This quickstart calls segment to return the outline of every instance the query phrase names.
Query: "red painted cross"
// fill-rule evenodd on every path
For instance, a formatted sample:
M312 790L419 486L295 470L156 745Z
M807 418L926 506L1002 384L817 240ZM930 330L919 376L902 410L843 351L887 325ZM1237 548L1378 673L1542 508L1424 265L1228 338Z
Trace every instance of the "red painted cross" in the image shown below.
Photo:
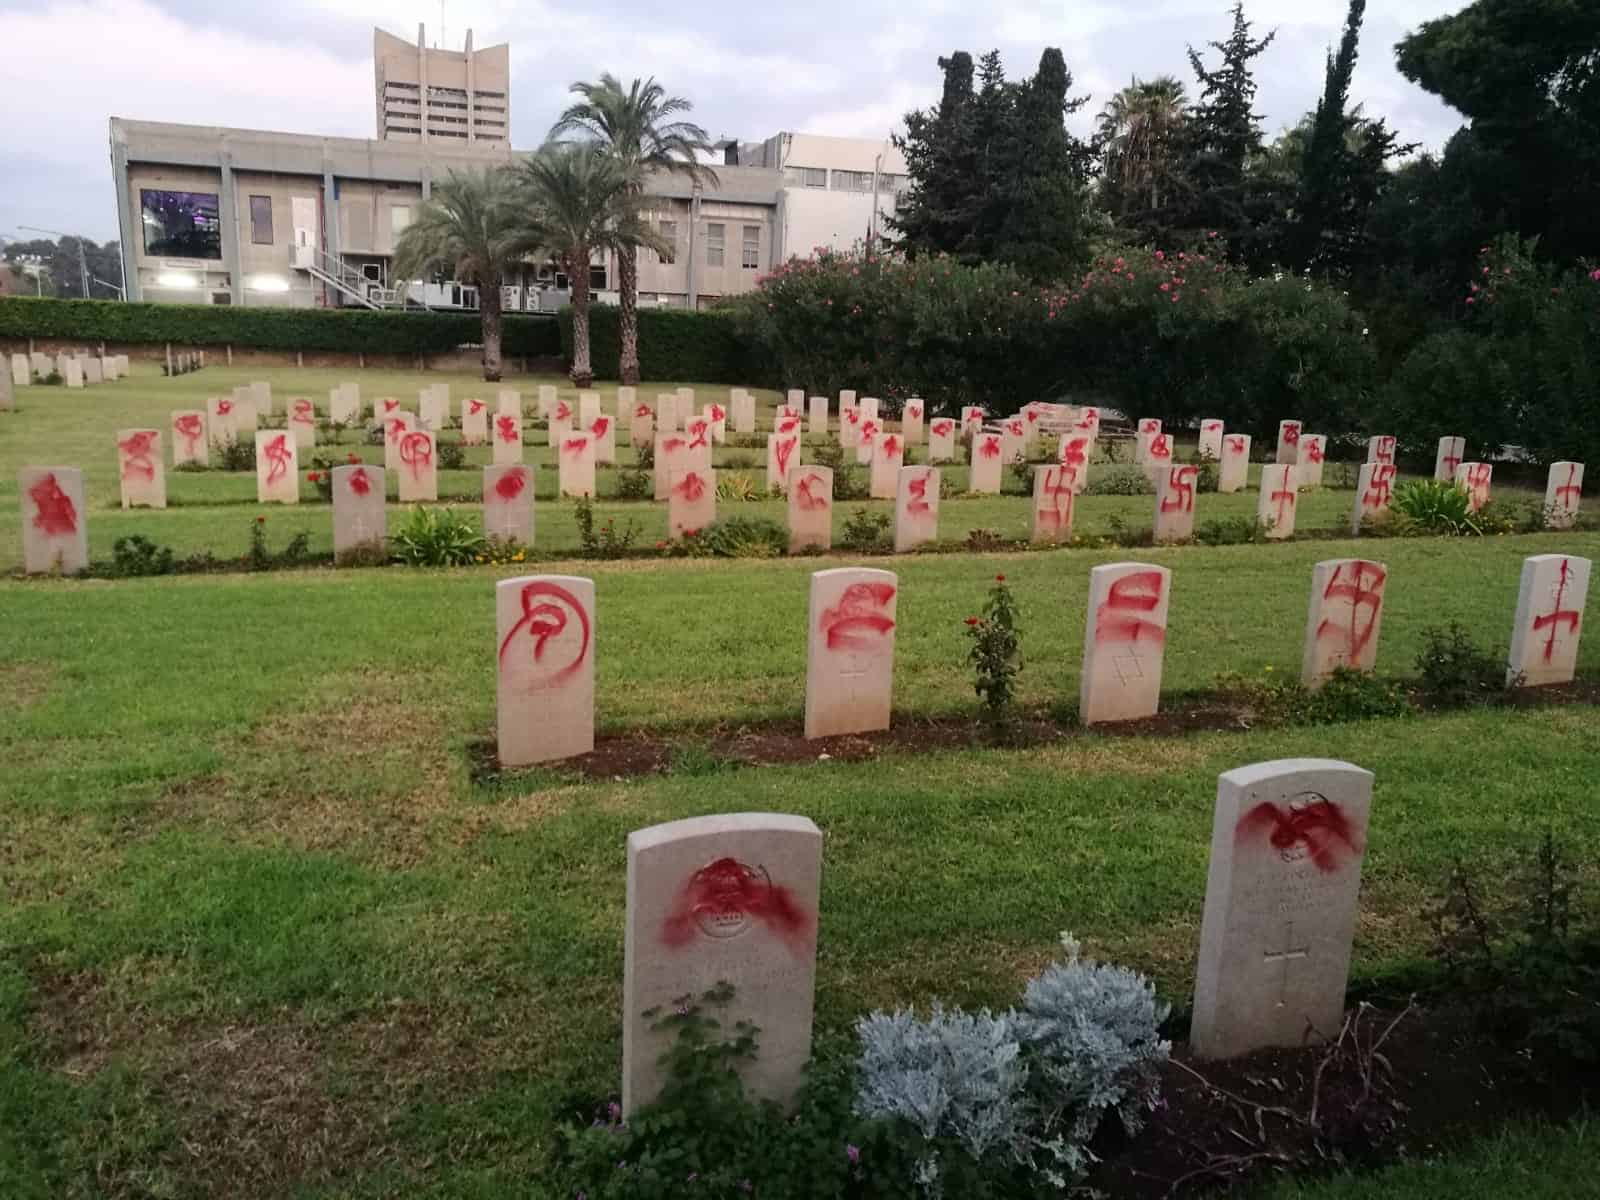
M1552 662L1555 651L1560 627L1565 624L1569 633L1576 636L1582 615L1579 609L1562 609L1567 589L1571 581L1572 570L1568 559L1563 558L1559 567L1557 585L1553 599L1553 609L1548 613L1535 617L1532 628L1535 633L1548 630L1542 656L1546 662Z

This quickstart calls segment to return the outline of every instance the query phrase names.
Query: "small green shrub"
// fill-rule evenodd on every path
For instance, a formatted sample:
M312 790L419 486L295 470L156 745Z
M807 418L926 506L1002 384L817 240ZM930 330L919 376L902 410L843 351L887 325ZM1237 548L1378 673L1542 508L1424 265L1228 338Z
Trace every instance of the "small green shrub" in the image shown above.
M1154 493L1154 484L1141 466L1113 466L1108 468L1095 468L1090 470L1084 488L1084 495L1137 495Z
M175 569L174 553L170 548L156 544L142 535L130 535L116 539L113 546L113 557L111 573L114 577L133 577L163 575L173 573Z
M870 492L870 484L868 470L860 467L844 467L833 470L833 497L836 502L846 502L857 501L869 498Z
M886 553L889 548L889 528L892 520L888 514L881 512L874 512L865 508L857 508L847 519L839 539L841 547L852 552L868 554ZM837 473L835 477L836 485L839 477Z
M1470 498L1465 490L1450 482L1430 479L1408 481L1395 490L1391 503L1391 522L1401 535L1436 535L1453 536L1480 535L1484 531L1481 523L1470 510Z
M743 502L751 502L766 498L763 491L753 479L746 475L724 471L719 473L716 491L718 501Z
M216 458L222 470L233 472L255 472L256 466L254 439L239 439L231 438L216 447Z
M639 467L621 469L617 475L616 497L620 500L642 500L654 498L654 480L652 472Z
M1455 621L1446 626L1431 626L1422 631L1424 646L1416 660L1419 699L1432 708L1457 708L1490 703L1503 699L1508 689L1507 654L1489 651L1478 645L1469 631Z
M580 496L575 503L575 518L579 533L583 555L590 558L611 559L623 557L631 548L637 536L637 528L631 518L623 529L618 529L614 518L608 518L596 528L592 499Z
M1022 667L1015 600L1002 573L995 577L980 616L970 616L965 619L966 631L970 643L967 658L974 671L974 690L980 701L982 715L992 735L1001 735L1014 724L1016 678Z
M739 558L779 558L787 553L789 536L784 525L770 518L734 516L719 519L701 533L701 543L706 552L718 557Z
M967 551L977 553L993 552L1005 548L1005 539L999 532L987 528L980 527L969 529L965 544Z
M1198 524L1195 529L1195 539L1204 545L1216 546L1265 542L1266 528L1254 518L1236 515L1227 517L1207 520Z
M463 445L456 441L446 441L436 438L435 443L436 469L441 470L459 470L463 468L465 463L465 453Z
M439 509L419 505L411 511L402 525L390 538L394 560L407 565L435 567L466 565L473 562L484 551L486 544L484 536L467 514L448 508Z
M1318 689L1305 688L1296 678L1280 675L1268 667L1260 677L1247 677L1233 671L1219 676L1216 684L1220 693L1249 707L1254 725L1267 726L1330 724L1359 720L1410 716L1414 711L1403 687L1398 682L1348 668L1336 668Z

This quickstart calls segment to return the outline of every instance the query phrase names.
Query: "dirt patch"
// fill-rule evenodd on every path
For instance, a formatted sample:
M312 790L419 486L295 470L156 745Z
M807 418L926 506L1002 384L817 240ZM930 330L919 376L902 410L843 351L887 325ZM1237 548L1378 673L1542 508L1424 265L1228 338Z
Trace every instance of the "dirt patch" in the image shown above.
M1246 730L1262 726L1261 714L1246 702L1215 695L1186 698L1150 718L1085 728L1067 719L1036 713L1019 720L1010 734L997 744L975 717L897 717L889 730L813 740L805 739L802 723L790 720L728 728L722 726L656 734L646 731L598 737L593 752L552 764L549 771L585 779L619 779L674 770L694 771L726 766L756 766L832 760L859 762L890 753L993 748L1036 749L1053 745L1088 750L1105 739L1131 737L1180 738L1191 733ZM1580 680L1568 685L1525 690L1508 694L1505 704L1519 709L1600 704L1600 680ZM480 737L467 743L470 774L477 785L515 779L520 772L501 769L493 737Z
M0 664L0 709L20 711L41 701L48 695L55 676L55 669L51 664L24 662Z

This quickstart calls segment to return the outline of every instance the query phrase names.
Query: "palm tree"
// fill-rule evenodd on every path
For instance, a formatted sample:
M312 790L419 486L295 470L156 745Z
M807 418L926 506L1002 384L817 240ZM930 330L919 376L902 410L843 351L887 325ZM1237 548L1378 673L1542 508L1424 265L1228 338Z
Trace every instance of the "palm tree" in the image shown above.
M666 95L664 88L651 77L642 81L636 78L626 90L617 78L605 72L597 83L575 82L569 90L582 98L565 111L550 130L552 140L574 132L602 147L620 165L636 195L641 195L649 174L656 171L681 172L696 180L716 181L715 172L698 164L696 154L712 150L704 129L693 123L672 118L693 108L686 98ZM639 382L637 335L638 274L636 245L626 244L618 247L620 305L620 378L626 386Z
M415 220L402 231L395 248L391 270L393 278L404 281L441 269L451 272L454 279L477 286L483 345L482 366L484 380L494 382L502 379L502 321L501 288L504 275L516 266L521 256L519 248L524 222L510 181L501 170L458 173L452 170L443 181L434 183Z
M1148 209L1160 208L1162 184L1170 177L1178 151L1177 137L1186 115L1187 98L1184 84L1172 76L1161 76L1145 82L1135 77L1129 86L1116 93L1100 113L1099 132L1106 148L1106 175L1118 192L1123 213L1148 192Z
M662 252L670 248L640 214L642 189L634 187L635 178L595 142L569 144L549 143L513 169L523 194L525 218L517 247L523 253L535 252L556 258L568 275L572 285L573 341L572 379L579 388L588 388L593 382L589 323L591 258L596 251L648 248Z

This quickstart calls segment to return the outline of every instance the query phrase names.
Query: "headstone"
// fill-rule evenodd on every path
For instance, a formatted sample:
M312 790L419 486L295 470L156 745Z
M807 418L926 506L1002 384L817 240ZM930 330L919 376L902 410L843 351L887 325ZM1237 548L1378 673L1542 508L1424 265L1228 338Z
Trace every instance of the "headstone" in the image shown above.
M205 467L209 462L206 422L206 414L200 410L174 411L171 416L174 467L191 462Z
M632 408L632 419L630 425L630 444L635 450L654 445L654 414L647 404L636 402Z
M429 502L438 500L437 481L437 453L436 436L432 431L419 429L406 432L401 439L398 451L400 465L398 483L398 498L401 503Z
M981 431L974 436L969 483L969 490L974 493L985 494L999 494L1001 490L1003 455L1002 439L1000 433Z
M362 464L336 467L332 470L333 542L335 562L352 553L380 555L384 548L386 539L386 474L375 466Z
M448 420L448 395L436 387L424 388L419 398L418 416L421 427L429 431L438 432L444 428Z
M81 363L75 357L68 355L61 355L58 360L58 370L68 388L78 389L84 387L84 377Z
M8 371L0 371L0 411L10 411L14 409L15 405L14 391L16 386L11 375Z
M1264 529L1264 537L1275 540L1291 538L1294 532L1298 496L1296 482L1297 465L1291 463L1276 463L1262 466L1257 521Z
M1088 433L1092 441L1098 437L1101 419L1101 409L1096 406L1085 406L1079 410L1078 416L1075 427L1078 431Z
M1087 725L1152 717L1158 708L1170 593L1170 571L1157 565L1123 561L1091 569L1080 690L1080 722Z
M786 393L785 406L797 413L804 409L806 402L805 390L801 388L789 388Z
M811 1052L822 835L808 818L770 813L737 813L690 818L635 831L627 839L626 933L624 950L622 1111L625 1117L656 1098L663 1083L660 1059L670 1045L671 1033L654 1029L659 1015L688 995L695 1000L720 983L732 986L729 1021L747 1022L760 1030L760 1053L739 1066L746 1093L787 1106L799 1091Z
M789 553L794 554L809 547L825 550L830 549L833 512L833 472L830 468L805 465L791 468L786 508L789 537Z
M669 485L668 514L669 533L674 539L698 535L716 520L716 471L690 468L692 469L672 471Z
M114 382L119 378L118 365L115 357L109 357L102 354L98 357L101 365L103 379L107 382Z
M755 406L753 396L746 394L740 396L733 406L733 415L735 432L742 434L753 434L755 430Z
M706 405L703 411L704 418L709 424L712 440L718 444L724 444L726 440L727 409L712 401Z
M558 390L554 385L539 385L537 393L537 419L547 420L556 405ZM500 392L499 403L504 406L510 397L514 396L517 415L521 416L521 402L519 392Z
M18 488L20 496L24 571L29 574L77 574L88 567L83 478L81 470L71 467L24 467L18 473Z
M417 428L415 418L409 413L403 410L396 410L385 417L383 421L385 443L385 469L389 472L398 472L401 466L399 455L400 444L405 434Z
M564 399L558 399L550 411L547 428L548 444L554 449L562 439L574 431L575 414L572 406Z
M99 385L105 382L103 363L98 357L91 356L82 360L82 365L85 383L90 386Z
M966 437L975 437L982 429L984 417L984 410L978 406L964 406L961 410L961 436Z
M479 398L468 397L462 400L462 444L468 446L485 445L489 440L489 414L487 402Z
M1389 511L1393 496L1393 488L1398 468L1391 464L1368 462L1361 467L1358 478L1351 530L1352 535L1359 535L1363 522L1370 518L1377 519Z
M209 397L207 403L207 431L210 445L219 449L236 441L238 437L238 433L234 417L234 408L232 399L227 397Z
M864 420L870 420L878 423L881 428L882 422L880 415L880 400L875 397L862 397L856 404Z
M521 418L513 415L497 413L493 423L493 461L495 465L507 465L523 462L523 439Z
M1267 1047L1294 1047L1340 1035L1373 783L1372 774L1349 763L1319 759L1286 759L1238 768L1219 776L1190 1038L1191 1050L1201 1058L1232 1058Z
M535 483L534 466L521 464L485 466L482 470L482 486L485 536L491 539L514 542L531 547L534 543L535 515Z
M253 438L259 427L258 414L255 400L249 397L241 399L236 397L233 402L233 426L236 436L241 439Z
M1562 554L1544 554L1524 559L1510 650L1508 681L1530 686L1566 683L1574 679L1591 567L1590 559Z
M903 553L925 543L935 541L938 536L938 514L940 494L940 473L937 468L922 466L903 466L898 468L894 532L894 548L896 553Z
M1075 490L1071 468L1063 464L1034 467L1032 538L1033 542L1058 543L1071 541L1075 499Z
M297 504L299 497L298 461L294 439L286 430L258 431L254 436L256 456L257 503L270 503Z
M1192 538L1195 514L1195 496L1198 484L1199 467L1191 464L1169 466L1155 472L1156 493L1153 538L1156 544L1188 541Z
M800 465L802 459L800 435L796 432L785 434L775 433L767 436L767 449L766 479L768 491L784 492L787 486L788 475L791 468Z
M1579 513L1584 472L1584 463L1563 461L1553 463L1549 470L1544 505L1545 527L1554 530L1568 530L1575 523Z
M857 402L857 391L849 389L842 389L839 393L839 404L841 413L847 408L855 409Z
M709 455L711 444L710 422L705 416L691 415L683 422L683 428L688 440L690 449L694 451L704 451Z
M160 431L155 429L129 429L118 431L117 436L121 507L125 509L133 507L167 508L165 470Z
M677 396L673 393L659 393L657 397L655 415L655 424L658 432L665 432L676 431L679 427L677 416Z
M653 491L654 499L664 501L669 500L671 474L675 471L689 469L694 463L687 435L677 432L664 432L658 431L655 438Z
M336 424L353 425L361 419L361 403L357 384L343 384L330 390L329 397L330 420Z
M598 392L590 390L583 390L578 393L578 415L577 426L583 428L588 428L601 415L601 398Z
M382 424L385 418L401 410L401 401L394 397L380 397L374 399L374 419L376 423Z
M1302 422L1294 420L1282 420L1279 425L1277 446L1274 461L1278 464L1294 464L1297 460L1298 442L1302 427Z
M890 723L898 582L894 573L875 569L843 568L816 572L811 576L805 711L805 737L809 739L886 729Z
M129 356L125 355L116 355L118 373L119 377L124 378L128 376L130 372ZM202 365L204 365L203 360L203 353L202 356Z
M876 437L874 441L869 484L869 495L875 499L895 500L902 486L901 470L904 464L904 440L900 435L886 432Z
M1032 457L1037 445L1040 428L1039 424L1043 406L1037 402L1031 402L1023 407L1021 414L1025 429L1024 444L1024 458Z
M1003 462L1008 466L1024 461L1026 453L1026 424L1022 418L1010 418L1001 424L1001 445Z
M1457 466L1454 481L1456 485L1467 492L1469 511L1476 514L1489 501L1492 473L1492 464L1477 462L1464 462Z
M1298 439L1296 460L1297 470L1297 480L1299 488L1316 488L1322 485L1325 460L1325 435L1302 434Z
M1439 481L1454 482L1456 475L1456 470L1464 460L1465 442L1464 437L1454 436L1446 436L1439 439L1435 465L1434 478Z
M274 412L272 390L269 382L261 381L254 381L249 386L250 398L255 403L257 411L260 415L270 415Z
M841 417L839 433L840 446L848 450L858 448L861 440L861 427L862 419L860 413L853 406L841 410Z
M875 443L879 433L878 423L862 417L859 424L855 452L856 465L868 465L870 477L870 466L873 460Z
M287 424L294 436L299 450L303 452L313 449L316 444L316 417L313 400L303 397L289 398Z
M595 591L591 579L546 575L517 577L497 582L495 591L497 626L497 690L496 701L498 758L503 767L517 767L586 754L594 749L594 689Z
M1365 559L1341 559L1319 562L1314 566L1304 645L1301 682L1305 687L1318 688L1338 667L1367 672L1374 670L1387 582L1386 565Z
M680 423L685 418L692 413L698 411L695 394L693 387L684 386L675 389L677 418Z
M1136 427L1134 460L1136 464L1144 464L1149 459L1151 444L1162 433L1162 424L1159 419L1145 418L1139 420Z
M636 387L624 385L616 388L616 415L620 419L630 413L638 402Z
M808 432L814 434L826 434L828 430L828 399L824 396L813 396L809 398Z
M1144 466L1147 474L1153 477L1171 466L1174 458L1172 434L1165 432L1158 432L1149 439Z
M1058 460L1064 471L1066 482L1070 485L1074 495L1082 494L1086 487L1089 461L1093 446L1093 438L1080 430L1074 429L1062 434L1058 449Z
M587 429L594 446L594 455L596 463L616 464L616 460L615 431L616 417L601 413L589 424Z
M902 409L902 435L906 443L910 445L920 444L924 439L924 420L925 404L920 398L912 397L907 400Z
M558 483L560 495L566 497L594 497L595 491L596 442L591 435L583 433L570 433L562 436L558 444Z
M27 356L22 354L13 354L10 359L11 381L15 387L28 386L32 384L32 374L30 364Z
M1387 465L1395 465L1397 440L1394 436L1386 435L1369 437L1366 462Z
M54 368L54 362L51 357L41 352L35 351L30 354L30 360L31 370L33 374L42 378L49 375Z
M1203 419L1200 424L1198 451L1202 458L1220 462L1222 455L1222 447L1224 431L1224 421L1217 419Z
M949 418L936 418L928 423L929 439L929 448L928 459L930 463L950 462L956 460L955 445L956 422Z

